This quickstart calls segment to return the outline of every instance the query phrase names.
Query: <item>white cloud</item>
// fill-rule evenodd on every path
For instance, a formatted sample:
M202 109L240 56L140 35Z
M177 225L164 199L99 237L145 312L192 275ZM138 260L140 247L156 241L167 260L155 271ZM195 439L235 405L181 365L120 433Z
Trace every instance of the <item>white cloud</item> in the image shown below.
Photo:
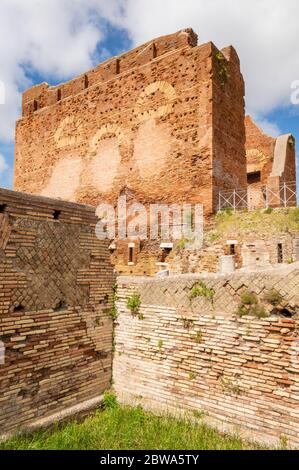
M149 39L190 26L198 33L200 42L212 41L220 48L231 44L235 46L240 56L242 69L246 82L248 111L263 114L280 105L290 104L291 84L294 80L299 79L299 55L297 49L299 33L299 0L209 0L186 0L182 1L166 0L127 0L125 12L118 20L120 24L125 24L131 34L133 41L137 44Z
M270 120L256 118L255 120L258 125L260 126L264 133L275 138L282 134L282 132L277 124L269 121Z
M20 89L31 86L25 71L31 70L36 71L43 76L62 80L87 70L92 66L92 57L97 45L103 38L105 29L101 22L104 18L113 16L114 8L116 4L114 0L108 2L103 0L0 0L0 80L5 86L5 104L0 105L0 141L12 141L14 137L14 125L18 115L21 102Z
M0 177L1 177L3 172L8 169L8 164L6 162L5 158L1 153L0 156Z
M92 57L97 45L104 37L106 31L102 19L108 20L114 25L126 28L134 44L139 44L152 38L191 26L199 35L200 43L212 40L219 48L232 44L236 47L240 57L247 88L247 111L262 116L277 106L290 103L291 83L299 77L299 55L296 50L299 34L299 0L207 0L187 0L181 1L165 0L0 0L0 78L6 85L6 105L0 105L0 140L12 141L14 137L14 123L19 113L20 99L20 89L31 85L25 71L32 68L43 76L62 80L88 69L92 66Z

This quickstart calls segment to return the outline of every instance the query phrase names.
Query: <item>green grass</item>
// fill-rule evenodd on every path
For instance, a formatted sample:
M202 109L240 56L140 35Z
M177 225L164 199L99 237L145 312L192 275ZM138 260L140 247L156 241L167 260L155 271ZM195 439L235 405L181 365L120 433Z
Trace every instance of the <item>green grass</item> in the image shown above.
M37 432L31 435L23 436L18 436L5 443L0 444L0 450L215 450L238 450L259 449L259 447L244 443L238 436L224 436L203 424L197 424L187 419L181 420L169 417L158 417L139 408L120 407L112 401L110 407L103 410L99 410L92 416L81 422L74 421L51 430Z
M246 236L256 234L260 236L269 236L289 232L298 232L299 228L299 208L290 208L286 209L275 209L271 211L259 210L250 212L242 211L236 211L235 213L231 211L223 211L218 213L213 217L211 230L207 232L205 237L207 245L215 243L219 240L233 238L245 238Z

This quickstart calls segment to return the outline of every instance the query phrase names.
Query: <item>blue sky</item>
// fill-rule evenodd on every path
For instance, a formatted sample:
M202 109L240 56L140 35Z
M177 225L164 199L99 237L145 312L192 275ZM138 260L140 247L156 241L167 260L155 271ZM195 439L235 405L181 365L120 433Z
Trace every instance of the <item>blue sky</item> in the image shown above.
M92 56L92 63L95 65L109 58L120 54L128 50L133 47L133 43L126 31L121 28L117 28L107 24L105 27L106 34L105 39L98 44ZM14 142L6 142L0 139L0 154L5 157L6 167L4 171L1 171L1 165L0 168L0 187L9 189L13 189L13 176L14 154ZM42 74L35 70L31 69L27 71L27 76L32 85L47 82L52 85L59 84L61 81L55 75L47 74ZM72 79L75 75L72 74L64 76L64 80ZM27 86L18 88L21 94L27 87Z
M272 135L291 132L296 138L299 146L299 105L292 105L290 99L292 82L299 79L299 55L296 50L299 34L299 2L295 0L214 0L208 2L201 0L108 0L32 0L1 0L0 33L0 79L6 86L6 104L0 106L0 186L11 188L13 176L14 131L15 121L20 114L21 94L23 90L37 83L45 81L53 85L72 78L111 56L117 55L152 38L191 26L199 35L200 44L211 40L220 48L233 43L239 54L243 73L246 83L246 109L260 124L264 130Z

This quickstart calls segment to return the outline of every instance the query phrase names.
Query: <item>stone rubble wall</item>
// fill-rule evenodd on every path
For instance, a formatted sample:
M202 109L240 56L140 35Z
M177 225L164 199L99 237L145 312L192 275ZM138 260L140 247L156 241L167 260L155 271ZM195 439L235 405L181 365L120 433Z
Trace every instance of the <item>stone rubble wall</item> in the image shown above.
M136 403L156 412L176 414L187 413L192 417L216 427L222 431L239 432L242 437L271 445L286 439L289 445L299 447L299 333L299 323L298 319L275 316L260 318L249 316L239 317L233 313L240 302L241 291L248 290L255 292L261 302L267 289L277 289L288 304L299 307L299 267L297 263L291 267L251 274L246 273L229 276L179 276L169 279L149 280L123 277L118 279L118 315L115 334L115 352L113 374L115 390L123 403ZM214 307L208 299L197 298L189 300L190 291L199 278L209 288L215 290ZM126 304L134 294L140 297L141 305L137 313L132 313Z

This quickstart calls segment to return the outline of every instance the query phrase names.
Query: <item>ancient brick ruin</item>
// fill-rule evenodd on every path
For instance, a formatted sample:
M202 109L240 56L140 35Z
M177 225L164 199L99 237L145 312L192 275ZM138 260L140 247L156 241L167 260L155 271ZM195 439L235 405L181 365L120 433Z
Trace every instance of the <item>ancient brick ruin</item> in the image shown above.
M184 412L196 420L215 426L223 432L240 433L243 437L269 445L277 446L282 438L291 446L298 447L299 441L298 385L299 381L298 355L299 351L298 320L275 314L275 306L266 304L265 299L273 289L281 296L281 303L291 310L299 306L299 263L276 272L266 272L228 276L211 275L203 276L180 276L164 280L158 279L119 278L117 307L119 313L116 329L116 349L113 368L114 386L122 403L140 405L155 412L179 415ZM266 310L270 307L271 316L259 318L255 315L241 316L237 314L242 293L249 290ZM137 313L129 310L128 301L133 295L140 297L140 307ZM196 286L204 285L207 295L199 294Z
M231 46L220 51L211 43L197 45L197 35L189 29L150 42L117 58L112 59L70 82L54 88L44 83L25 92L23 96L23 115L17 124L16 141L15 189L41 195L97 205L103 201L115 203L120 194L128 192L139 203L162 202L168 203L187 202L204 204L206 213L212 213L216 206L215 190L246 186L245 132L244 116L244 85L237 54Z
M116 205L119 195L125 195L130 202L138 202L147 206L152 203L170 204L175 203L203 204L206 217L221 208L234 207L237 198L237 208L296 206L296 181L294 139L290 136L283 136L276 140L264 135L248 116L245 121L244 83L237 54L232 46L219 51L212 42L198 45L196 35L190 28L171 35L156 39L116 58L111 59L70 82L54 87L44 83L24 92L22 118L17 122L16 139L15 190L94 205L106 202ZM165 252L160 242L169 243L170 239L152 242L129 239L125 241L115 240L112 245L113 262L119 274L153 275L165 267ZM292 189L280 186L285 182L293 184ZM269 192L263 192L266 185Z
M282 201L283 191L286 191L285 206L296 206L296 195L289 192L292 190L296 192L296 164L295 141L294 137L290 134L280 136L276 139L266 135L251 118L250 116L246 116L245 122L246 126L246 145L247 167L247 176L249 188L249 207L253 209L265 206L263 198L262 188L269 187L269 198L268 205L272 207L279 207L284 205ZM285 182L287 187L282 187Z
M296 184L295 142L291 134L274 139L265 135L249 116L245 118L244 85L237 53L232 46L219 50L212 42L198 45L196 35L190 28L171 35L156 39L116 58L111 59L72 81L53 87L44 83L24 92L22 116L16 124L15 192L0 190L0 434L22 430L44 419L56 421L65 410L77 411L90 403L97 405L103 392L111 387L113 348L115 388L121 401L141 404L157 411L157 403L170 412L186 411L205 416L210 424L233 430L238 426L260 440L270 441L285 436L295 445L299 445L298 422L298 289L299 233L294 223L289 231L238 231L232 226L231 231L214 238L213 214L220 208L221 194L229 210L239 197L242 209L283 207L282 218L297 201L289 185ZM181 245L176 250L172 239L145 240L135 239L101 241L96 236L96 207L103 202L116 206L119 196L124 196L130 202L174 204L203 204L208 239L201 250L188 251ZM267 292L275 288L281 305L266 306L265 316L236 315L242 294L247 288L263 305ZM229 276L217 273L222 256L231 258L240 272ZM145 280L140 276L152 276L162 270L187 276ZM129 311L128 300L134 294L141 298L138 312ZM204 293L191 299L190 294L196 283L204 283ZM117 317L114 345L112 318ZM275 264L290 264L274 270ZM126 278L115 274L139 276ZM1 363L3 349L6 361Z
M95 236L95 225L97 221L92 207L52 200L4 190L0 190L0 327L1 353L4 346L4 358L0 365L0 435L11 430L23 429L28 424L71 407L99 397L110 385L112 358L112 322L108 313L112 306L113 269L110 262L107 242L99 241Z

